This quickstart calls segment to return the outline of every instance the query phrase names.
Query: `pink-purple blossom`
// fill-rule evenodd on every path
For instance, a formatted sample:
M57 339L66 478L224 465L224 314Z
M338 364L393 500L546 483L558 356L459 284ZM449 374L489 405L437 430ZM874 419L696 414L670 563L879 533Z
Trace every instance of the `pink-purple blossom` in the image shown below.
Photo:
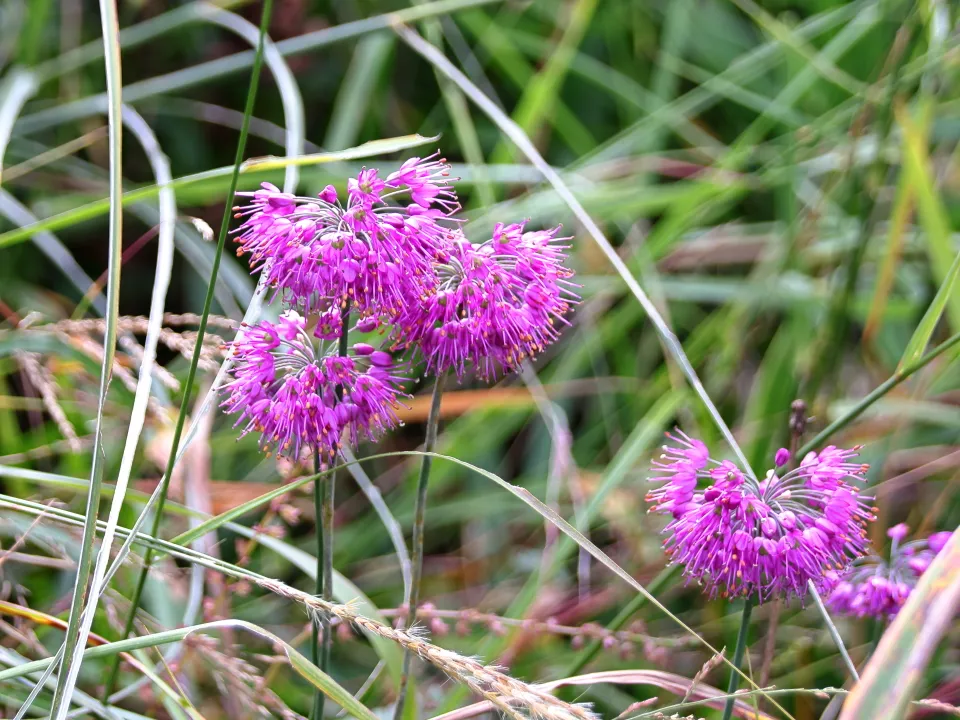
M396 347L420 349L429 373L440 374L451 368L460 377L470 366L484 379L518 368L523 359L534 356L559 337L559 327L567 323L565 316L577 299L571 271L565 266L567 246L561 243L569 238L556 238L559 228L541 231L525 231L524 223L505 225L497 223L492 238L480 244L471 243L462 233L453 235L434 268L436 285L420 302L409 304L396 319Z
M652 511L669 516L663 545L671 561L682 566L686 577L703 585L710 597L752 597L760 603L775 597L805 596L809 580L821 591L830 587L829 573L843 569L867 551L866 527L875 517L869 498L862 495L858 486L867 467L853 461L857 450L841 450L831 446L818 453L810 453L797 468L780 475L772 468L760 482L730 462L711 459L705 444L678 431L676 435L667 434L675 444L664 446L662 456L653 463L655 488L646 495Z
M885 619L894 617L904 605L920 577L943 547L952 533L946 532L935 533L926 538L903 542L909 533L909 527L902 523L888 529L887 534L892 542L888 558L872 554L858 561L844 573L833 575L833 588L827 600L827 607L838 614Z
M328 186L314 198L290 195L265 182L255 193L240 193L250 198L249 204L235 208L237 217L245 219L237 231L238 255L247 255L252 268L266 271L268 283L282 293L285 300L306 313L348 307L362 317L388 323L410 303L415 303L434 287L433 262L442 256L457 223L450 218L459 208L446 162L434 156L407 160L398 171L381 180L378 170L363 168L356 178L348 179L346 197L341 199L333 186Z
M247 329L242 338L231 343L235 361L231 379L222 387L227 396L222 405L229 414L238 414L236 425L243 425L241 436L253 431L259 433L262 450L298 458L302 449L311 449L327 463L336 456L344 436L354 446L364 437L374 440L398 423L395 408L402 393L391 356L366 344L355 344L350 355L338 356L334 344L316 340L322 333L308 331L306 318L290 310L275 323L264 321Z

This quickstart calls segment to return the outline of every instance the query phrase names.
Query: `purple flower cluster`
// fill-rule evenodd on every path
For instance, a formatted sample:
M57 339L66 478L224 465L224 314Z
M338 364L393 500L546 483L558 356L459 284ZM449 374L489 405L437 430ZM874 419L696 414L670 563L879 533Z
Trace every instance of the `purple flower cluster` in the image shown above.
M664 447L651 481L661 484L646 495L652 511L670 516L664 546L670 559L683 566L685 576L705 586L711 597L753 596L759 603L776 597L805 596L809 580L821 591L830 587L829 572L843 569L867 551L866 527L874 518L875 510L855 485L867 468L853 461L857 451L829 447L805 457L797 468L778 475L778 469L790 460L786 450L777 453L776 466L760 481L748 476L732 462L712 460L705 445L679 431L676 436L667 434L677 445Z
M904 604L920 577L950 538L951 532L937 532L926 538L903 543L909 531L909 527L901 523L889 529L886 534L891 538L890 557L886 560L874 554L858 561L845 573L833 576L835 585L827 601L828 608L840 614L881 619L891 618L897 614Z
M445 248L442 260L436 264L435 290L420 303L411 304L397 320L397 344L404 347L417 346L422 352L429 372L439 374L451 368L461 377L470 364L482 378L488 378L517 368L522 360L535 355L559 337L557 323L566 323L564 316L576 298L571 281L572 272L563 265L566 247L556 244L555 237L559 229L525 232L523 223L507 225L497 224L491 239L476 245L460 234Z
M432 265L447 244L457 225L449 217L460 208L449 180L448 166L433 157L406 161L400 170L381 180L376 169L363 169L356 178L350 178L345 200L341 201L334 186L328 186L314 199L280 192L276 187L265 182L248 205L235 208L237 217L246 217L238 233L238 255L248 255L252 269L264 268L269 283L282 291L286 300L306 312L348 306L361 317L390 323L408 304L428 293L432 285ZM394 203L403 197L413 201L405 206Z
M389 354L362 343L355 344L350 355L339 356L331 343L318 342L308 334L306 319L293 311L288 311L276 324L265 321L248 329L242 339L231 344L235 354L233 378L223 386L227 396L223 404L228 413L238 413L237 425L243 424L242 436L252 431L259 432L262 449L298 457L302 447L316 450L324 461L332 460L339 450L342 436L346 433L354 445L363 437L374 439L398 422L394 410L400 390L400 378L392 374L393 361Z
M353 313L356 331L386 333L391 350L419 352L429 373L440 374L452 369L461 377L470 366L484 379L517 368L523 359L532 356L557 339L566 314L577 299L558 230L525 231L524 224L497 225L492 238L478 245L467 240L454 216L459 207L446 162L436 156L408 159L398 170L382 179L377 169L364 169L348 182L344 199L329 185L314 198L290 195L267 183L248 196L249 204L235 208L237 218L244 218L237 231L238 255L244 255L294 311L275 324L261 323L232 345L237 359L224 408L239 415L238 424L261 433L264 448L298 457L301 447L315 448L326 461L335 455L345 433L354 445L362 437L374 437L395 425L400 382L389 354L365 344L354 345L352 355L341 357L323 342L337 340L343 332L343 318Z

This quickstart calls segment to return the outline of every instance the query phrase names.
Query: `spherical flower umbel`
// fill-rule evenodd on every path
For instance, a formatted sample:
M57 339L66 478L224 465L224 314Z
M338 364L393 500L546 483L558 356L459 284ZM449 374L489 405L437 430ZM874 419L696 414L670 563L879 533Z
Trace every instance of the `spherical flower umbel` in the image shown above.
M262 449L298 458L303 447L317 452L324 462L332 460L339 450L344 433L354 446L363 436L373 440L398 423L395 412L402 378L393 375L394 365L389 354L362 343L354 344L351 355L339 356L332 343L317 342L308 332L305 318L292 311L282 316L276 324L265 321L247 329L242 338L230 344L235 358L231 380L222 387L227 396L222 405L228 413L240 414L235 424L244 426L240 437L252 431L259 432ZM313 336L321 336L319 322Z
M908 526L901 523L889 529L886 534L892 539L888 560L874 554L859 560L845 573L835 576L836 583L827 601L828 608L838 614L885 619L894 617L903 606L921 576L949 539L951 532L937 532L926 538L902 543L909 532Z
M421 302L409 305L397 318L397 347L419 346L429 372L438 375L451 368L460 377L470 365L474 367L481 378L489 378L503 372L517 369L521 361L538 353L559 337L558 324L566 324L565 316L577 299L571 271L564 265L567 246L559 243L569 238L556 238L559 228L542 231L524 231L524 223L505 225L497 223L492 238L476 245L461 234L454 236L435 266L436 286Z
M761 482L747 475L732 462L711 460L706 445L678 431L676 436L667 434L677 445L665 446L650 482L662 483L646 495L652 511L670 516L663 547L672 561L683 566L685 576L704 585L710 595L752 597L760 603L776 597L805 596L809 580L821 591L830 587L829 572L842 570L867 551L866 524L873 520L875 511L856 486L867 467L852 461L857 451L829 447L818 453L810 453L797 468L779 475L773 468Z
M341 201L334 186L328 186L314 198L293 196L266 182L255 193L238 193L251 198L249 205L236 207L236 217L245 219L237 231L238 255L248 255L252 269L264 268L270 284L282 292L285 299L305 312L350 306L361 316L390 321L406 304L417 301L433 284L432 266L457 223L450 218L459 208L445 161L432 157L408 159L398 171L381 180L378 170L364 168L357 177L348 180L346 198Z

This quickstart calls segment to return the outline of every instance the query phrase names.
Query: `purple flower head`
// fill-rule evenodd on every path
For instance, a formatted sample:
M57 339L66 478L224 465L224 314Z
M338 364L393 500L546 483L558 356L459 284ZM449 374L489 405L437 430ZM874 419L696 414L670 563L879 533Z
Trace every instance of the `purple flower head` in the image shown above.
M254 430L261 435L260 445L266 451L298 458L302 448L315 450L325 462L335 458L345 432L351 444L356 445L362 437L375 439L398 423L395 412L402 378L393 375L394 367L388 355L379 351L366 352L369 346L358 347L352 355L339 357L332 343L314 342L318 332L308 333L306 319L292 311L283 315L276 324L266 321L248 328L242 338L230 344L235 359L231 380L222 387L227 396L222 405L227 412L240 414L235 425L244 425L241 437Z
M238 255L248 255L251 267L268 272L268 282L305 313L351 305L361 318L373 316L390 321L408 304L415 303L435 285L433 265L457 225L450 217L459 207L444 160L431 158L423 161L416 158L403 164L400 172L381 179L377 170L364 168L356 178L348 179L346 200L340 199L332 185L325 188L315 199L287 194L267 182L255 193L239 193L251 198L248 205L236 208L236 217L245 218L237 233Z
M836 613L859 617L890 618L896 615L903 606L920 577L942 548L941 537L951 533L935 533L927 538L901 543L909 532L909 527L902 523L889 529L887 535L892 539L889 560L874 554L859 560L845 572L834 577L834 585L827 601L827 606Z
M524 232L524 223L507 226L497 225L492 239L474 245L461 234L455 237L435 267L436 287L421 302L411 304L397 319L396 345L401 348L419 346L429 371L437 375L452 368L460 378L470 364L482 378L491 378L502 372L516 369L523 359L533 356L559 337L558 324L566 324L565 315L577 300L571 279L573 272L565 267L566 247L555 237L559 229Z
M827 451L825 458L828 468L822 468L816 457L781 476L771 469L761 482L744 474L733 462L711 460L703 443L680 432L668 436L676 445L665 445L661 457L653 463L654 475L650 480L660 484L646 495L652 511L671 517L665 529L664 547L670 559L684 566L684 576L705 586L710 597L752 596L759 602L792 595L804 598L809 580L821 589L831 586L829 573L841 570L867 551L866 525L874 519L874 510L856 485L864 468L856 464L857 473L838 474L832 470L834 455ZM847 461L855 452L842 451Z

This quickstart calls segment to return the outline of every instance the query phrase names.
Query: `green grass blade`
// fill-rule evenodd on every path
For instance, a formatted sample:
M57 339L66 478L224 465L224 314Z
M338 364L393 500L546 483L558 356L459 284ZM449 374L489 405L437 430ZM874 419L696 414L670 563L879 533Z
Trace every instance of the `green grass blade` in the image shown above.
M314 665L304 656L289 645L285 645L285 652L290 662L292 668L331 700L341 706L349 715L364 720L379 720L379 718L331 678Z
M897 112L897 118L903 133L903 171L907 183L913 191L916 201L918 217L924 232L931 270L939 285L938 291L910 340L899 364L900 369L913 362L922 355L942 315L946 311L953 331L960 331L960 293L955 292L955 284L960 268L960 254L956 254L953 243L949 217L931 176L927 145L928 124L915 122L902 107Z
M464 13L459 19L467 30L473 34L480 45L485 49L491 60L497 64L506 77L513 85L521 90L525 89L535 76L534 70L499 26L482 11ZM553 111L547 116L559 137L579 157L596 146L596 141L589 129L578 116L560 97L554 99Z
M218 7L202 0L198 2L191 2L185 5L119 31L120 45L123 50L131 49L191 22L205 18L216 11ZM35 72L46 82L73 71L102 58L104 50L101 43L91 42L75 48L37 66ZM240 4L246 0L220 0L217 5L224 9Z
M854 96L862 95L866 89L863 83L849 75L834 64L820 52L810 46L792 30L787 26L772 16L768 12L751 0L733 0L733 2L752 18L760 27L777 41L797 54L806 62L809 67L814 69L825 79Z
M78 292L80 298L84 298L94 284L94 280L87 274L62 242L48 230L40 230L28 236L42 253L61 270ZM36 216L10 193L0 187L0 213L20 228L34 226L40 222ZM106 315L106 298L99 292L88 301L100 316ZM104 210L109 210L109 203Z
M436 142L436 137L428 138L417 134L371 141L351 149L334 152L312 154L289 158L269 156L249 159L241 164L240 174L255 174L283 169L291 165L309 166L363 158L396 152ZM0 234L0 248L24 241L37 232L68 227L79 222L101 216L110 210L109 199L105 198L17 229ZM220 178L230 178L234 170L233 165L218 168L174 179L170 185L171 189L178 190L200 183ZM124 206L156 197L160 190L159 186L151 185L123 193L121 199Z
M117 338L122 244L122 81L118 35L119 30L115 0L100 0L100 16L105 53L108 105L110 173L110 205L108 255L107 312L105 316L104 347L93 450L93 466L91 471L85 523L77 573L64 644L64 651L51 710L52 720L63 720L70 707L70 700L80 665L74 653L81 639L81 615L87 598L88 582L94 558L94 543L105 460L103 441L104 410L112 377Z
M446 78L434 70L445 107L449 116L461 150L466 161L477 173L476 183L477 199L480 206L488 206L495 202L494 192L488 177L482 149L477 130L472 118L465 98L458 88ZM429 18L423 22L425 34L435 44L441 44L443 37L442 25L437 18Z
M832 422L801 448L797 453L797 457L803 457L809 452L815 450L834 434L846 427L870 407L888 393L915 373L952 348L960 344L960 333L957 333L918 359L902 369L898 369L895 373L856 404L847 412Z
M839 720L858 720L865 717L874 720L895 720L906 717L907 707L922 680L925 668L943 635L954 625L956 613L960 606L960 530L957 530L920 579L904 606L884 635L863 673L860 682L852 689L843 706Z

